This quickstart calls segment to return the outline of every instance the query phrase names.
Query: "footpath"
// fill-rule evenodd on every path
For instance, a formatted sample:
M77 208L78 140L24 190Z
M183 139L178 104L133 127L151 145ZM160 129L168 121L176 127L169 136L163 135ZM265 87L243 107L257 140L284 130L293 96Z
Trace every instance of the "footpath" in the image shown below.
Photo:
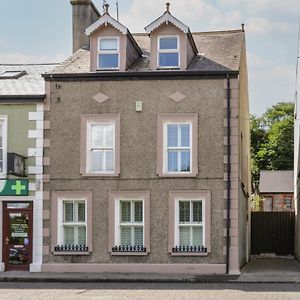
M277 283L300 283L300 263L293 258L252 258L250 262L245 266L240 275L208 275L170 274L120 273L39 273L21 272L13 271L0 273L0 282L137 282L160 283L178 283L182 282L195 283Z

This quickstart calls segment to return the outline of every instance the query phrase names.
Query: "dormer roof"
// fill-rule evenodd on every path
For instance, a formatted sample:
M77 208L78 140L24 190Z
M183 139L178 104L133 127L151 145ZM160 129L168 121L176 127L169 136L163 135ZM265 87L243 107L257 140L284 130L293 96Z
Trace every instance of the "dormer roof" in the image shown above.
M190 31L188 26L187 26L176 18L167 10L163 15L145 27L145 31L149 34L160 26L165 23L167 24L170 23L185 33L188 34L189 32Z
M85 31L85 33L89 36L100 27L103 25L107 26L108 24L120 31L121 33L125 35L125 34L129 33L129 32L128 28L123 25L119 22L113 18L107 13L106 13L100 17L97 21L88 27Z

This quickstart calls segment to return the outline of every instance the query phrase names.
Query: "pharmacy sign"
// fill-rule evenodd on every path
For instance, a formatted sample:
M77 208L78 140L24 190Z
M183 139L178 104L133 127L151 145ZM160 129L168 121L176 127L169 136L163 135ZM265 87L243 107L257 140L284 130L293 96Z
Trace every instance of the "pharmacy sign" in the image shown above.
M0 180L0 196L28 196L28 180L26 179L9 179L5 180Z

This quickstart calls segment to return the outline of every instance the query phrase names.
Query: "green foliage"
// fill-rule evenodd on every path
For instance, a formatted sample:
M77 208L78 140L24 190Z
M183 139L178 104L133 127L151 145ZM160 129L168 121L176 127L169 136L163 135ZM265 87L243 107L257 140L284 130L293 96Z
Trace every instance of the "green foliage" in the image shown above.
M254 182L257 183L259 179L259 174L260 170L289 170L293 169L294 130L294 104L287 102L281 102L266 110L262 117L251 116L251 163L252 177Z
M255 194L251 196L251 211L260 211L261 202L264 200L257 194Z

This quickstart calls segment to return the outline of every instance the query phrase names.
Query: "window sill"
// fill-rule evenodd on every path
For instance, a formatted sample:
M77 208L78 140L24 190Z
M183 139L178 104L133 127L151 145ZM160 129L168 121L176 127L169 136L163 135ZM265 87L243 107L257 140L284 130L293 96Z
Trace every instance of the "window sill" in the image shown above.
M119 177L120 175L121 174L109 173L84 173L86 174L81 174L82 177Z
M159 177L195 177L198 175L195 173L186 173L188 174L180 173L164 173L162 174L158 174Z
M200 256L204 257L208 256L208 252L202 253L204 252L195 253L197 252L192 253L190 252L177 252L175 253L170 253L169 252L170 256L175 256L173 257L180 256Z
M74 256L86 256L91 254L91 252L79 251L55 251L51 253L56 256L69 256L67 255Z
M146 252L110 252L111 256L146 256L150 253Z

